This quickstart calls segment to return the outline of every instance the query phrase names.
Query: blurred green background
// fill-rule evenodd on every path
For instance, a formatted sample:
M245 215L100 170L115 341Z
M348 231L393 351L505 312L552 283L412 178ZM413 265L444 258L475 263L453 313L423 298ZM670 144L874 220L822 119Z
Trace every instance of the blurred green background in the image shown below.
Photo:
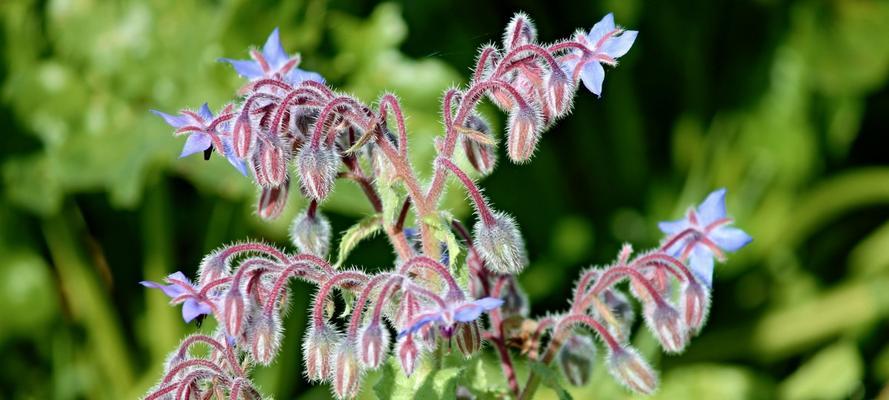
M286 226L304 202L293 195L286 216L274 224L263 223L252 213L256 190L222 160L176 159L181 142L160 119L147 113L152 107L169 112L207 102L215 109L231 100L241 81L218 57L245 58L247 46L260 43L278 25L287 51L301 51L305 68L322 72L331 83L370 102L384 90L398 92L405 104L416 164L428 170L432 136L440 132L438 101L441 91L466 79L479 44L498 40L513 11L524 10L537 22L540 40L551 41L590 26L611 10L619 23L642 33L618 68L607 72L603 99L581 91L573 114L546 133L533 163L519 167L505 163L482 183L496 208L511 212L520 223L533 261L521 276L537 314L566 308L566 293L580 268L611 261L623 241L644 249L658 243L657 220L673 219L715 187L729 187L728 210L756 240L717 270L710 324L682 356L659 356L649 335L640 328L636 342L664 374L658 398L783 399L835 399L889 397L883 385L889 378L889 160L886 137L889 126L889 2L864 0L802 1L519 1L435 0L377 4L361 0L259 1L204 1L0 0L0 125L0 308L0 399L118 399L138 397L159 378L164 357L193 326L186 326L164 296L136 284L180 269L191 276L203 254L222 244L250 236L286 244ZM255 373L264 392L279 398L329 398L328 387L308 385L301 376L300 341L311 287L296 283L283 352L276 365ZM357 190L344 181L324 209L340 232L369 209ZM384 238L363 244L348 261L374 270L392 261ZM599 367L590 387L571 390L576 398L629 398ZM461 190L453 189L447 204L457 216L470 217ZM490 111L495 126L502 126L503 116ZM555 397L551 390L541 389L540 398Z

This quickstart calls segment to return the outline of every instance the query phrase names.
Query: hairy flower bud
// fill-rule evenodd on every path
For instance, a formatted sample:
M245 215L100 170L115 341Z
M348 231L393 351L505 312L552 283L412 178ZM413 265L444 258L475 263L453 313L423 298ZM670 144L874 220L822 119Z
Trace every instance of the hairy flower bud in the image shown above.
M500 274L517 274L523 269L526 263L526 255L524 242L518 229L512 218L504 213L495 213L493 224L487 225L482 221L477 222L475 226L475 241L479 252L490 269Z
M680 300L683 317L690 333L695 334L699 333L705 323L710 306L710 297L708 289L696 281L691 281L683 289Z
M386 357L389 345L389 332L378 323L372 322L361 329L358 337L359 349L359 359L363 365L370 369L374 369L379 367Z
M616 320L617 326L608 323L609 332L616 338L621 341L625 341L629 340L629 336L635 319L635 314L632 305L625 295L617 290L610 289L604 291L602 295L602 299L605 305Z
M613 377L628 388L639 393L648 395L653 393L656 389L658 384L658 378L655 372L650 366L633 348L627 347L612 349L608 358L608 364L609 370Z
M533 154L540 138L540 130L542 127L542 121L539 112L530 106L513 108L509 115L507 147L509 158L516 163L523 163L529 161Z
M338 346L341 341L341 334L332 326L324 324L318 330L313 324L308 330L303 341L303 351L305 366L305 372L308 379L312 381L327 381L332 375L333 351Z
M537 33L536 28L530 18L525 13L517 12L513 17L507 26L504 32L504 48L509 50L522 45L532 43L536 40Z
M246 112L242 112L236 120L232 132L232 138L234 150L234 154L241 159L246 159L251 155L256 139Z
M286 179L281 185L274 187L263 187L257 205L257 214L262 218L266 220L272 220L278 217L285 208L288 197L290 182Z
M671 306L665 302L662 301L658 302L651 302L645 305L644 313L646 324L659 341L664 350L670 353L678 353L684 350L688 338L687 329L685 323L678 312Z
M358 359L354 347L349 343L344 342L338 346L335 352L333 374L333 386L334 392L338 399L351 399L356 397L359 392L361 380L361 370L359 366Z
M480 116L473 114L468 117L466 123L466 128L477 135L481 135L481 138L474 138L464 135L462 141L465 153L468 160L475 170L484 175L489 174L494 168L496 164L496 147L492 144L481 143L481 140L488 138L493 142L489 126Z
M332 188L335 180L339 161L336 152L333 148L329 148L321 146L315 147L306 144L300 151L297 157L297 167L303 189L307 195L316 200L322 200L328 195Z
M307 253L323 258L327 256L329 250L331 237L331 228L328 219L322 214L316 210L313 216L309 216L307 212L303 212L296 216L293 221L290 228L290 237L292 242L301 253Z
M398 342L396 352L402 368L405 375L409 376L414 372L419 356L419 349L413 339L413 335L408 335L402 341Z
M277 313L272 313L268 315L260 310L257 314L251 330L248 334L248 339L250 347L250 353L253 359L260 364L267 366L271 364L280 349L282 332L281 331L281 324Z
M257 183L263 187L272 187L279 186L288 180L288 176L287 163L290 157L289 149L277 140L273 141L262 139L257 141L257 150L251 160Z
M553 118L564 116L571 108L574 95L574 82L561 70L555 70L548 74L545 90L546 103L551 113Z
M501 292L501 298L504 302L500 309L503 320L513 316L527 317L529 314L529 303L528 296L519 284L515 277L511 277L508 284L504 286Z
M596 347L591 337L583 334L574 333L565 341L558 354L557 362L562 373L571 384L578 387L586 385L590 378L595 364L596 351Z
M453 337L457 347L464 357L469 358L478 352L481 348L481 335L476 320L468 323L458 323L455 328L455 333Z
M245 307L243 297L238 287L232 287L225 296L223 304L223 313L224 325L228 336L236 338L240 336L243 330L245 317Z
M227 259L222 254L222 250L217 250L206 255L201 262L198 271L199 280L198 281L201 286L230 275L230 266Z

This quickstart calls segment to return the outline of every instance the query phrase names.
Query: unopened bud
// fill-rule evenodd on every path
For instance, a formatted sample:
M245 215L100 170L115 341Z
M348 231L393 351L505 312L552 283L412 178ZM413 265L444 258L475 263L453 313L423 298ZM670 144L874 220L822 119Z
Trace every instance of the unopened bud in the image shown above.
M482 137L473 137L464 135L462 140L465 154L468 160L475 170L484 175L489 174L494 168L496 164L496 147L492 144L482 142L488 140L493 144L493 139L488 125L479 115L472 115L467 118L466 125L467 130L473 132L471 133Z
M627 347L613 349L609 355L608 364L609 370L613 377L628 388L639 393L648 395L653 393L656 389L658 385L658 378L656 373L646 361L637 353L635 349Z
M262 218L266 220L272 220L278 217L285 208L288 197L290 182L286 180L281 185L273 187L263 187L257 205L257 214Z
M250 156L254 146L255 138L251 125L251 123L246 114L243 111L236 120L232 132L232 139L234 146L234 154L241 159L246 159Z
M513 316L527 317L529 314L529 301L527 295L514 277L511 277L508 284L503 289L500 297L504 302L500 309L503 320Z
M546 101L553 117L559 117L565 115L571 109L574 91L574 86L573 81L560 69L551 72L548 77L545 88Z
M358 336L359 350L359 359L367 368L374 369L379 367L382 363L387 355L389 344L389 332L378 323L372 322L362 328Z
M333 351L341 343L341 334L332 326L326 324L317 329L313 324L308 330L303 341L303 352L307 378L312 381L328 381L332 375Z
M300 151L297 158L297 167L301 181L302 187L307 195L316 200L322 200L328 195L332 188L335 180L339 161L338 157L334 149L321 146L317 147L310 145L305 145Z
M646 324L660 342L663 349L670 353L678 353L684 350L688 337L687 328L679 313L671 306L663 301L654 301L645 305L645 311L644 312Z
M596 350L595 344L590 336L577 333L574 333L565 341L558 354L558 364L561 371L568 381L575 386L585 386L590 379L595 364Z
M227 259L222 256L222 251L215 251L205 256L201 263L198 272L199 279L198 280L201 286L219 279L224 278L230 275L230 266Z
M404 373L409 376L413 373L416 368L419 356L419 349L413 339L413 335L409 335L397 344L397 355Z
M536 39L536 28L530 18L525 13L519 12L513 15L513 17L507 26L504 33L504 48L509 50L522 45L533 43Z
M475 321L467 323L458 323L455 328L455 333L453 337L457 347L464 357L469 358L478 352L481 348L481 337L478 325Z
M335 353L333 375L333 386L334 392L338 399L351 399L356 397L359 392L361 380L361 370L359 366L358 359L354 347L349 343L345 342L339 345Z
M257 183L263 187L272 187L279 186L288 179L287 163L290 157L288 149L276 139L275 142L262 139L257 141L257 150L251 161L252 163Z
M488 225L481 221L477 222L475 226L475 239L478 251L482 256L486 264L492 271L503 274L518 274L524 267L527 259L524 242L518 229L512 218L504 213L496 213L492 224Z
M710 306L710 298L708 289L696 281L692 281L687 284L683 290L680 300L682 308L682 314L688 327L689 333L694 334L699 333L706 321Z
M609 332L621 341L628 341L635 317L633 306L624 294L615 290L605 290L602 295L602 300L616 321L617 325L608 324Z
M253 359L260 364L267 366L271 364L280 349L281 339L281 324L277 312L270 315L260 311L256 316L256 321L252 324L252 328L248 335L248 339L250 346L250 353Z
M236 338L240 336L244 327L245 311L244 301L242 296L238 287L232 287L226 295L223 304L224 308L223 313L224 323L228 336Z
M331 228L328 219L322 214L317 209L313 216L309 216L307 212L303 212L296 216L293 221L290 228L290 237L292 242L301 253L308 253L323 258L327 256L329 250L331 237Z
M508 154L511 160L516 163L523 163L529 161L536 149L540 136L539 132L542 127L541 115L533 107L527 106L525 107L517 107L512 110L509 117L507 146Z

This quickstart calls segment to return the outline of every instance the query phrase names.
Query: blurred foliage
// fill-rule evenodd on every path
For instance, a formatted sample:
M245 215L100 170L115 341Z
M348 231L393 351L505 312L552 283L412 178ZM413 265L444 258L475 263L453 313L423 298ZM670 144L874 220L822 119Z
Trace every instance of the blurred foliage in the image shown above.
M193 273L202 254L225 242L251 236L285 243L288 220L305 203L294 198L281 221L266 225L252 214L255 190L222 160L176 159L181 142L148 109L171 111L208 102L215 109L231 101L240 82L231 69L214 61L221 56L240 58L278 25L287 50L302 52L305 68L322 72L333 84L370 102L389 90L404 100L416 166L428 173L433 136L439 132L439 94L465 78L479 44L496 40L512 12L523 9L536 20L543 41L565 36L614 10L617 20L642 34L618 69L608 72L602 100L581 92L574 113L547 133L532 165L505 164L482 183L496 207L516 215L528 243L532 264L521 277L539 314L565 307L565 294L581 266L609 262L624 240L641 249L658 241L655 221L674 218L714 187L729 187L729 210L756 241L718 270L710 323L685 355L653 359L662 372L663 387L655 398L794 399L874 398L889 377L889 165L885 136L889 126L889 2L876 0L716 1L487 2L438 0L379 5L360 0L261 1L9 0L0 2L0 97L0 119L5 127L0 153L0 299L5 306L0 321L0 399L113 399L137 397L157 379L163 359L188 329L160 294L142 290L136 283L178 270ZM294 290L284 349L277 365L256 372L262 389L278 398L327 398L329 390L303 382L299 344L310 292L301 285ZM453 377L425 388L429 394L447 397L455 378L477 385L504 385L498 367L477 361L459 371L447 366L427 373ZM339 232L370 210L356 187L341 183L324 208ZM567 389L576 398L630 398L598 367L589 387ZM384 239L361 242L347 261L373 268L392 261ZM412 393L391 366L367 378L363 393L371 399L375 390ZM458 218L469 215L460 190L451 190L446 204ZM651 357L658 357L649 334L640 330L635 341ZM542 389L540 398L556 398L556 390Z

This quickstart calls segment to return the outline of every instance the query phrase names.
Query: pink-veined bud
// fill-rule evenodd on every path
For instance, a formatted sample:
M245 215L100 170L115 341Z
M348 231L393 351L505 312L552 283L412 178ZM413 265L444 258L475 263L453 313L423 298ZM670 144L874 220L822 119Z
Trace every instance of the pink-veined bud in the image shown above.
M494 223L488 226L482 221L477 222L474 229L476 245L486 264L492 271L502 274L517 274L523 269L527 261L524 242L518 229L512 218L507 213L494 213Z
M505 112L509 111L513 109L515 104L515 101L511 94L507 91L496 87L487 91L488 98L501 110ZM506 75L514 75L514 73L509 73Z
M335 180L339 161L336 151L334 149L322 146L316 147L309 145L305 145L300 151L297 158L297 167L300 177L301 183L305 193L312 198L319 201L323 200L331 191Z
M257 206L257 214L262 218L266 220L272 220L277 218L285 208L288 197L290 182L286 180L280 186L272 187L263 187L261 191Z
M403 371L407 377L409 376L415 371L419 357L419 349L413 339L413 335L409 335L397 343L397 355Z
M223 313L224 325L228 336L236 338L240 336L243 331L245 315L245 307L243 297L238 287L231 287L225 297L223 304Z
M574 95L574 90L575 86L572 80L561 70L550 71L548 75L545 88L545 95L547 104L554 118L560 117L566 115L571 108Z
M585 386L589 381L595 364L596 354L596 347L591 337L587 335L574 332L566 341L560 349L557 358L557 362L561 371L568 381L574 386Z
M497 156L495 145L480 142L481 137L474 139L468 136L464 135L462 139L464 150L468 160L475 170L484 175L489 174L495 168ZM479 115L472 115L467 118L466 124L466 128L492 140L489 126Z
M507 26L504 32L504 48L509 50L522 45L533 43L536 39L537 31L532 21L525 13L517 12L513 17Z
M303 351L306 375L309 380L314 381L326 381L330 379L332 375L333 353L342 340L342 334L331 325L325 324L318 329L312 324L307 332L303 341Z
M308 212L304 211L295 217L290 227L290 237L292 242L301 253L308 253L323 258L327 256L329 250L331 237L331 228L328 219L316 209L314 216L309 216Z
M471 357L481 349L481 335L476 320L468 323L458 323L455 328L454 340L459 351L467 358Z
M237 157L243 159L247 159L251 154L256 139L249 119L246 112L242 112L235 121L232 133L234 152Z
M290 149L282 143L274 142L268 140L261 139L257 140L256 152L251 160L253 167L257 183L263 187L272 187L279 186L288 179L287 163L290 158L289 151Z
M661 344L662 348L669 353L678 353L684 350L688 337L687 328L678 311L664 301L658 302L649 302L644 307L644 312L646 324Z
M201 286L219 279L226 277L230 275L230 266L227 259L222 256L222 250L217 250L206 255L201 262L198 270L199 282Z
M362 378L357 355L353 346L349 343L344 342L338 346L335 352L333 374L333 386L334 392L338 399L350 399L354 398L358 395Z
M362 364L368 368L373 369L378 368L382 363L387 355L389 344L389 334L388 330L383 328L379 323L371 322L362 328L358 335L359 351L359 358Z
M610 353L608 359L608 364L609 370L613 377L628 388L636 392L648 395L653 393L656 389L658 385L658 378L656 373L646 361L631 347L614 348Z
M277 313L272 313L268 315L260 310L255 316L256 321L252 324L248 337L248 342L250 346L250 353L253 359L260 364L266 366L270 365L275 358L280 348L282 332L281 331L281 324Z
M688 327L689 333L693 335L699 333L706 321L710 306L710 296L707 288L693 280L684 286L680 299L683 316Z
M535 151L540 138L540 131L542 127L542 120L539 112L530 106L525 107L516 107L511 111L509 116L507 146L508 154L511 160L516 163L523 163L529 161Z

